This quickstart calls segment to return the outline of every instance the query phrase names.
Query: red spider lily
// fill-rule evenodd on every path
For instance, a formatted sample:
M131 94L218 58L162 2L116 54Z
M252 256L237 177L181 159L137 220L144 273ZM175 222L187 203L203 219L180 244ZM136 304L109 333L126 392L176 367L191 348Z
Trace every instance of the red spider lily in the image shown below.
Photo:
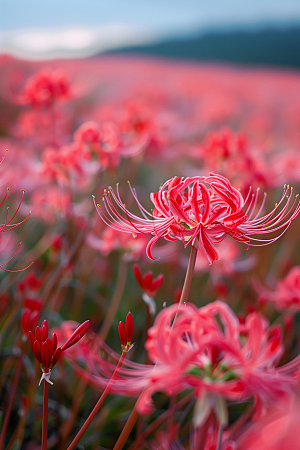
M153 274L151 271L147 272L144 276L142 276L140 268L137 264L134 264L133 269L136 280L145 293L150 297L153 298L161 286L164 280L164 278L163 274L158 275L153 281Z
M74 95L71 89L71 84L63 70L59 69L58 70L52 71L43 70L35 74L30 78L27 81L23 91L20 95L19 98L20 103L26 105L30 105L34 107L50 108L55 102L69 99L74 96Z
M57 180L60 185L65 186L69 184L72 177L78 177L83 175L83 169L81 165L80 157L80 153L79 149L75 146L71 144L62 146L58 149L54 147L46 147L42 155L42 160L41 175L46 177L52 180Z
M122 134L120 127L114 121L106 120L102 122L101 126L95 122L89 121L81 125L75 133L74 136L74 140L81 151L84 158L89 160L94 154L99 160L102 167L117 167L121 157L131 157L141 152L145 147L148 141L148 135L143 135L133 142L129 144Z
M146 345L150 357L157 365L153 371L151 389L151 383L140 399L140 405L145 411L149 410L149 394L158 390L163 390L174 393L188 386L194 388L201 404L195 414L195 419L197 426L202 422L213 407L219 420L223 424L227 421L222 412L221 399L228 399L238 401L254 396L256 409L256 415L261 415L270 403L284 396L293 385L293 380L284 373L276 372L275 367L281 357L283 348L280 344L280 328L268 328L267 321L257 313L248 314L245 324L240 324L234 313L225 303L218 301L197 309L194 305L188 304L179 308L180 313L170 332L173 318L178 310L178 306L174 305L163 310L157 317L154 325L148 332L148 338ZM172 376L172 385L168 382ZM221 326L217 316L221 321Z
M146 251L149 259L155 259L152 255L152 248L161 236L170 241L178 239L184 242L185 247L198 241L206 255L210 264L220 257L215 245L221 242L228 234L234 239L253 246L270 244L278 239L286 230L294 218L299 214L300 208L299 203L296 198L292 201L293 189L285 186L280 201L270 213L260 217L265 201L265 196L257 212L259 190L254 194L249 193L245 201L240 192L231 185L228 179L220 175L210 174L210 177L201 177L183 178L175 177L165 182L159 191L150 195L155 207L152 215L139 203L135 190L130 188L143 217L139 217L129 212L120 197L118 186L116 194L111 187L104 195L103 200L106 212L97 204L97 210L99 215L107 225L119 231L134 234L150 234L154 236L148 243ZM283 229L282 233L272 238L264 240L251 237L254 235L275 232ZM115 207L114 202L127 217L123 217Z
M90 232L87 236L87 243L93 248L101 252L104 256L115 250L119 250L123 252L124 256L127 261L136 260L140 258L144 254L144 250L147 243L147 237L144 235L135 236L127 235L118 232L111 228L106 227L103 232L101 238L96 237L94 233Z
M146 347L156 367L126 361L126 367L121 369L118 377L111 386L111 390L116 393L135 396L141 393L137 406L140 412L146 414L153 411L151 397L155 392L164 392L171 396L192 388L198 398L194 411L194 425L199 427L213 410L223 427L226 423L226 401L236 402L247 401L254 398L254 417L259 418L278 402L287 397L293 390L296 382L295 375L299 368L299 356L284 366L276 367L283 351L280 341L280 331L278 327L268 327L267 321L259 314L255 312L248 315L244 323L240 323L237 317L227 304L218 301L198 309L193 304L174 305L161 311L157 317L153 327L149 329ZM86 342L79 355L67 355L76 373L94 386L103 388L107 385L115 368L114 360L118 360L119 356L95 336ZM110 355L109 362L99 354L101 348ZM123 325L120 333L122 342L126 341ZM81 368L83 360L86 364L86 369ZM173 319L177 313L177 318L172 327ZM76 363L76 359L80 360L80 366ZM94 376L97 369L98 376Z
M54 332L51 339L48 336L48 324L46 320L44 320L40 328L36 326L35 335L29 330L28 337L30 345L35 357L38 361L40 363L43 374L40 383L44 378L48 383L53 384L50 380L50 376L51 370L59 360L61 353L78 342L87 332L89 325L89 321L86 321L78 327L61 347L57 347L57 336Z
M278 310L282 311L288 308L291 310L300 310L300 266L296 266L291 269L286 277L281 280L277 282L275 290L273 291L262 288L260 288L261 295L260 299L263 301L268 300L272 301Z
M208 133L204 143L196 151L202 164L211 171L225 175L229 174L233 177L235 185L241 188L243 192L247 192L250 186L254 186L258 184L266 186L270 184L273 175L268 168L264 155L260 148L256 148L248 144L246 137L243 133L234 134L229 128L222 128L222 129Z
M125 322L125 326L122 321L119 322L118 329L119 336L121 343L121 345L123 352L128 352L132 347L131 343L132 341L132 337L134 329L134 321L131 312L129 312L126 317Z
M280 344L280 330L276 328L269 328L266 320L257 313L249 314L244 324L240 324L234 313L225 303L218 301L198 309L192 303L179 307L179 314L172 327L172 322L178 310L178 305L174 305L160 312L153 327L149 329L146 345L150 357L156 365L150 377L148 385L139 400L139 408L144 412L151 412L150 396L155 392L164 391L171 395L188 388L193 388L198 398L194 414L194 422L197 427L204 422L213 409L221 424L226 425L226 407L223 400L244 401L253 396L255 401L255 414L260 417L272 402L276 402L290 392L294 384L294 379L286 373L295 369L298 361L279 369L275 369L283 350Z
M17 284L17 288L20 292L21 294L26 295L27 295L29 291L31 293L39 290L42 284L40 279L38 278L34 272L32 272L27 274L25 278Z

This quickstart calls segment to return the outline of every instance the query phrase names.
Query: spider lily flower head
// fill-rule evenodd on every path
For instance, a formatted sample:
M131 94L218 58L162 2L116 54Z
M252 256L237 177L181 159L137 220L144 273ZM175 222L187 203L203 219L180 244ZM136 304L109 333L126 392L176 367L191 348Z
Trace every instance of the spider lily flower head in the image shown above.
M151 271L147 272L143 277L139 267L136 263L133 267L133 269L136 280L144 292L142 297L145 304L146 304L149 311L151 315L155 315L156 311L156 304L154 300L154 297L161 286L164 280L163 274L158 275L157 278L153 279L153 274Z
M151 271L147 272L143 277L140 268L137 264L134 264L133 269L136 280L142 289L149 297L153 298L156 294L161 286L164 280L164 278L163 274L159 274L154 280L153 278L153 274Z
M49 328L46 320L44 320L40 328L36 326L35 334L29 331L28 338L30 345L35 357L40 364L43 373L39 385L43 379L50 384L54 384L50 380L51 370L59 360L61 353L77 343L87 332L89 325L89 321L86 321L78 327L62 346L58 347L57 345L58 341L56 333L53 333L51 339L48 336L48 332Z
M141 258L144 254L144 250L147 243L147 237L143 234L131 236L131 235L121 233L111 228L106 227L103 232L101 238L99 238L92 232L88 233L87 238L87 243L93 248L99 251L102 255L106 256L113 251L117 250L122 252L124 258L128 261L137 260Z
M71 84L64 71L60 69L54 70L56 71L41 70L28 79L23 91L19 97L19 102L24 105L29 105L38 108L50 108L55 102L62 101L69 99L75 95L72 91Z
M120 197L118 185L115 193L110 187L104 194L103 200L104 208L96 204L99 215L106 224L116 230L136 235L141 234L149 234L153 236L147 246L146 252L150 259L155 259L152 254L153 245L162 237L168 240L181 240L186 248L190 244L198 245L204 252L210 264L221 258L215 245L222 241L227 234L237 241L244 242L248 246L267 245L277 240L284 232L295 217L299 214L300 208L297 198L293 199L293 189L285 186L281 199L272 211L266 215L260 216L265 202L265 195L257 212L257 205L259 198L259 190L251 195L251 189L245 200L239 191L232 186L228 179L220 175L211 174L207 177L201 176L189 178L174 177L166 181L157 193L152 193L150 197L155 207L151 215L140 203L134 189L130 188L140 210L142 217L132 214L126 207ZM253 235L272 233L283 230L280 234L272 238L264 240L254 238ZM115 204L126 216L121 215Z
M277 369L276 366L283 352L280 340L280 328L269 328L267 321L258 313L248 314L244 324L240 324L234 312L223 302L217 301L198 309L193 304L173 305L162 310L157 317L153 327L148 330L148 339L145 345L150 358L156 365L149 378L149 382L138 402L138 409L144 413L150 413L152 409L151 395L159 390L171 395L191 387L198 398L194 411L194 424L197 428L203 423L213 410L220 424L227 425L227 412L226 401L244 401L254 398L256 418L262 416L269 406L290 393L295 383L294 378L287 373L288 369L294 370L299 361L294 361L291 367ZM179 311L176 321L172 325L175 315Z
M39 290L41 288L42 284L41 280L40 280L34 272L29 272L31 273L26 274L25 278L21 281L17 283L17 289L23 297L28 297ZM27 301L30 298L26 298ZM31 308L31 305L27 307Z
M278 281L274 291L263 289L261 291L261 298L267 300L271 301L279 311L283 311L287 309L295 311L296 310L300 310L300 266L294 266L289 272L286 277Z
M122 351L124 352L128 352L133 346L132 341L132 337L134 329L134 321L131 312L129 312L126 317L125 322L125 326L122 321L119 322L118 329L119 336L121 343Z
M262 148L257 148L249 145L246 135L243 133L235 133L229 128L222 128L222 129L208 133L204 142L200 147L196 149L196 153L201 159L202 164L207 168L216 173L225 174L232 174L235 186L240 187L243 193L247 192L250 186L255 186L259 184L264 186L269 185L272 179L272 175L268 169Z

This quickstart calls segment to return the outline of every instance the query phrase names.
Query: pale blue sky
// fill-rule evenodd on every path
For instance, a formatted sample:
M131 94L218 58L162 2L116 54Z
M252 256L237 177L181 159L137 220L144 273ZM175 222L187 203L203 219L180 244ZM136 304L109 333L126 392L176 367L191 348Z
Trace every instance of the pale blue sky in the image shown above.
M206 28L217 25L272 23L296 20L300 21L300 0L287 0L283 1L273 0L109 0L0 0L0 31L6 31L30 28L48 28L68 26L95 26L110 23L124 23L152 31L165 32L169 33L178 30L186 31L197 26Z

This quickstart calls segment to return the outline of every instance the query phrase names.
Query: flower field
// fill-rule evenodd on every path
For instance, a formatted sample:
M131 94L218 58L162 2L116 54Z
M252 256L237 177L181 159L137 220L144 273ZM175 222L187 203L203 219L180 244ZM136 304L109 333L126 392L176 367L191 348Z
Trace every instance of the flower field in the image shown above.
M0 57L0 197L0 450L128 449L133 450L300 450L298 431L300 392L300 214L300 76L297 72L119 56L40 62L20 61L4 55Z

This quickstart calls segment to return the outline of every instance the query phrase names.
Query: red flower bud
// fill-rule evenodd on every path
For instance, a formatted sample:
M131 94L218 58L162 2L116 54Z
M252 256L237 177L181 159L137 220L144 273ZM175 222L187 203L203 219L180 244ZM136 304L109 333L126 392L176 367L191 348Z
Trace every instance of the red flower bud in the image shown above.
M118 329L119 337L121 342L122 350L125 352L129 351L131 347L131 344L134 327L134 323L133 318L131 312L129 312L126 317L125 324L121 321L119 322Z
M67 341L61 346L61 351L64 351L78 342L86 333L89 327L89 320L87 320L77 328Z
M43 373L43 378L50 383L50 376L51 368L57 363L62 352L77 343L87 332L89 325L89 321L85 322L78 327L70 337L62 346L57 348L57 336L54 332L51 339L48 336L48 324L46 320L44 320L40 328L36 326L35 334L29 331L28 336L28 340L35 357L41 365ZM25 325L28 323L28 312L23 320ZM30 319L35 321L35 316Z
M125 326L123 322L121 321L120 320L118 327L118 331L120 340L122 345L125 346L126 346L127 342L127 338L125 330Z
M143 278L141 271L138 265L136 263L133 267L133 269L136 280L140 286L149 297L153 298L162 284L165 277L161 274L155 279L153 279L153 273L150 271L145 274Z
M134 321L131 312L129 312L126 317L125 324L125 328L127 339L127 345L130 345L132 341L132 339L134 328Z

